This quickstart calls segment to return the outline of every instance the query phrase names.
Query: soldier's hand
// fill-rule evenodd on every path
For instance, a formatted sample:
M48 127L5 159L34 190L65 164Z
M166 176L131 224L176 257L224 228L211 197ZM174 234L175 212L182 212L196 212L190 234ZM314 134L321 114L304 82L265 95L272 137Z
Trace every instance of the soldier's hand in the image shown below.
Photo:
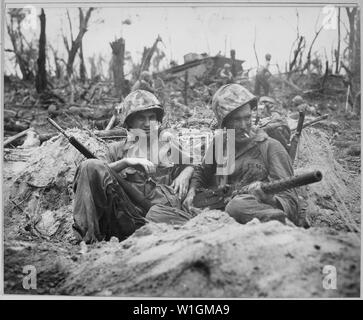
M177 192L180 199L184 199L186 196L189 188L189 184L191 176L193 172L193 168L191 167L187 167L182 171L172 183L171 186L176 194Z
M140 169L145 171L148 175L152 174L156 172L156 168L154 164L150 161L144 158L126 158L124 159L127 165L128 166L133 167L136 169L140 170Z
M266 194L261 188L261 184L263 184L259 181L253 183L248 186L248 193L254 196L260 202L264 203L269 204L275 207L277 205L276 200L273 195L269 194Z
M194 189L190 189L183 203L182 202L182 207L187 211L195 216L201 212L202 210L193 206L193 200L195 195L195 191Z

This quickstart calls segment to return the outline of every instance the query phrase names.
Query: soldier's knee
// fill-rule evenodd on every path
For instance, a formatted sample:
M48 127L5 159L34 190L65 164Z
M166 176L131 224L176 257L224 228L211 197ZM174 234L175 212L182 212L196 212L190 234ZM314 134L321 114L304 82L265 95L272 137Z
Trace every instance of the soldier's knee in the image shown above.
M94 180L104 175L105 170L106 172L106 167L104 162L100 160L96 159L87 159L81 163L79 167L80 175L82 176L86 176L90 180Z
M238 217L241 210L241 206L240 201L236 199L232 199L227 205L225 208L225 210L230 216L236 220L237 220L237 216Z
M89 171L97 170L102 167L104 167L104 163L101 160L97 159L87 159L81 163L80 166L81 169Z

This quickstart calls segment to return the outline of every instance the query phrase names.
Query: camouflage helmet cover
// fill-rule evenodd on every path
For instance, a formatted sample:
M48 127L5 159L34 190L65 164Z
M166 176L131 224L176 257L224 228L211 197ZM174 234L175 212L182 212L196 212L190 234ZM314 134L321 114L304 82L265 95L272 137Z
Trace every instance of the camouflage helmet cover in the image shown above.
M120 107L120 123L124 126L126 126L127 119L133 114L137 112L143 111L150 110L154 109L157 113L158 121L161 122L164 114L164 110L161 104L154 94L144 90L135 90L126 96Z
M257 105L257 98L249 91L241 85L237 84L228 84L219 88L214 95L212 101L212 108L216 116L219 126L221 127L225 118L229 115L234 111L243 106L249 103L251 106L251 108L255 108Z
M292 100L292 103L295 105L299 105L304 103L304 99L299 95L295 96Z

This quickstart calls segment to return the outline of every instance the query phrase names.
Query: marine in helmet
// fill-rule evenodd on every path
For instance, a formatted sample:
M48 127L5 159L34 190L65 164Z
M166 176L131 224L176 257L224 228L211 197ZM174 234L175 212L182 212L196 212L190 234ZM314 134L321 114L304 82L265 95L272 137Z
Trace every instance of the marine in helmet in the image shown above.
M268 97L270 90L270 85L268 79L270 78L271 74L269 70L270 63L271 59L271 54L267 53L265 56L265 64L258 67L257 69L255 83L254 95L259 96L261 95L261 87L263 90L263 94Z
M239 223L246 223L256 217L262 221L277 220L284 222L287 217L293 222L297 221L297 195L294 189L272 195L265 194L261 189L261 182L285 178L292 176L293 172L292 164L289 155L280 142L271 138L262 130L252 125L252 111L257 105L257 98L245 88L237 83L223 86L217 90L212 99L212 108L215 114L220 128L235 129L235 156L234 171L225 177L218 176L216 171L217 165L214 155L212 164L207 164L205 160L200 166L195 168L189 191L184 203L185 207L190 207L197 190L201 188L206 188L217 186L220 180L232 185L239 183L243 185L249 185L249 194L237 195L228 202L225 211ZM208 149L207 154L214 149L212 144Z
M275 139L279 141L284 147L288 151L289 147L291 136L291 131L287 122L286 113L283 109L280 103L279 103L274 99L270 97L262 96L258 101L258 105L256 115L256 119L255 124L264 130L270 137Z
M143 90L148 91L152 93L155 93L154 86L151 74L147 71L146 70L142 71L139 78L134 84L131 89L131 91L139 90Z
M109 145L109 151L104 160L90 159L83 161L76 171L74 189L75 196L73 212L75 234L78 240L82 240L88 243L103 240L108 240L113 236L123 240L148 221L163 222L178 224L187 221L191 216L181 210L182 201L188 191L189 183L193 170L193 166L168 163L161 161L151 161L152 154L150 146L156 142L151 138L154 128L158 136L158 128L162 120L164 113L163 107L155 96L149 92L141 90L136 90L128 95L123 102L120 109L121 125L128 129L130 133L127 138ZM115 173L120 175L130 183L134 193L139 195L150 203L151 208L146 209L138 203L134 203L126 196L123 188L114 177ZM144 133L147 138L147 143L140 145L139 136L132 135L132 131ZM163 147L180 148L171 144L167 144L167 140L162 141L157 138L158 150ZM166 210L168 214L163 214Z
M224 84L229 83L232 81L233 77L233 75L231 71L231 65L227 63L225 63L219 74L219 76Z
M296 95L292 100L292 111L305 112L305 114L310 115L317 115L316 109L313 107L308 105L306 101L299 95Z

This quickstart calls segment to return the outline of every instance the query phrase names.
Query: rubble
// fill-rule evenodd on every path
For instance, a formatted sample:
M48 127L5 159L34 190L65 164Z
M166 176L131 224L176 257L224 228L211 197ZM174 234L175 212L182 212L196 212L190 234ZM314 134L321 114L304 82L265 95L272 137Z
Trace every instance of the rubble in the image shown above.
M4 150L3 186L5 241L5 293L26 293L18 280L23 265L34 264L38 271L39 284L35 294L147 296L188 297L342 297L359 296L360 212L360 124L353 119L331 117L304 129L295 163L296 173L317 169L323 171L323 182L299 188L302 212L311 226L308 230L274 222L262 224L255 220L246 225L239 225L225 213L207 210L183 226L175 227L162 224L147 224L125 241L102 242L89 246L75 244L72 228L72 185L76 167L85 158L62 136L49 131L46 120L49 115L49 105L44 109L36 109L35 104L30 108L8 109L7 118L29 115L35 125L41 145L34 143L35 137L9 144ZM187 90L187 104L185 104L183 82L176 80L164 83L159 96L166 108L165 126L180 130L182 144L187 147L194 138L193 148L205 151L206 142L216 124L210 105L211 98L219 86L215 83L207 84L197 82ZM51 110L58 123L77 138L99 157L106 152L108 142L116 137L93 130L97 126L79 110L96 111L95 106L66 106L70 115L62 114L60 102L53 103ZM338 290L322 290L323 266L333 264L340 276ZM278 95L280 101L287 105L295 93L286 89L286 96ZM321 114L325 104L312 100L308 102ZM296 127L296 119L289 118L290 128ZM111 102L99 110L111 109ZM13 95L12 99L18 104L19 96ZM122 128L116 139L123 135ZM308 116L306 121L316 118ZM108 117L101 129L107 125ZM343 145L343 141L354 141ZM290 115L294 112L287 107Z

